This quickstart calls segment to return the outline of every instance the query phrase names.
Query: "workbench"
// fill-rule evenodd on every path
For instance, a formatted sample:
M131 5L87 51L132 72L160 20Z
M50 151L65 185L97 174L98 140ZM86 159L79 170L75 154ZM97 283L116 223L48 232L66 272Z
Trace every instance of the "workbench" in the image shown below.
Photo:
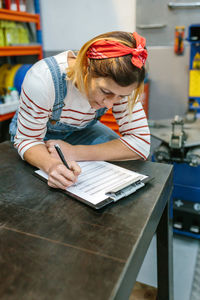
M21 159L10 142L2 142L0 146L0 299L25 300L45 299L62 300L94 300L128 299L151 241L156 232L157 235L158 300L173 300L172 241L172 227L168 217L169 201L172 190L172 165L140 161L128 161L115 163L121 166L154 177L146 186L135 193L117 202L97 211L87 206L59 191L51 188L34 175L34 168Z

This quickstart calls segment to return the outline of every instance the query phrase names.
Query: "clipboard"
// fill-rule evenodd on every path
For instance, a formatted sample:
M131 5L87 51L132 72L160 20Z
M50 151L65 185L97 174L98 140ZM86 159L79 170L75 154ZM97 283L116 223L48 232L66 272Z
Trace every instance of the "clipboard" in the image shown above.
M77 163L80 165L82 171L78 178L77 183L67 188L66 191L62 190L61 191L82 202L90 206L95 209L99 209L113 202L117 202L123 198L128 196L144 186L151 179L149 176L132 171L125 168L114 165L114 164L103 161L86 161ZM41 170L36 170L35 175L44 181L48 181L48 175Z

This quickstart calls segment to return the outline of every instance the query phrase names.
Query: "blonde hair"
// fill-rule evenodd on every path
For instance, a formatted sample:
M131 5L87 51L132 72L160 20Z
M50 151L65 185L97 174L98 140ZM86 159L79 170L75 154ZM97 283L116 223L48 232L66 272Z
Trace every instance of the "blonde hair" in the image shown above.
M74 83L81 93L88 95L88 77L107 77L112 79L121 86L127 86L133 83L138 83L138 87L132 94L132 96L128 97L129 111L132 112L133 107L136 101L140 101L139 100L143 92L143 83L145 75L145 68L143 67L140 69L134 66L131 61L132 56L131 54L124 56L114 58L98 59L89 59L87 56L87 52L90 46L95 42L103 39L115 41L119 42L129 47L136 48L136 42L132 34L127 32L119 31L115 31L102 34L90 40L84 44L78 53L75 63L71 66L67 68L67 79L72 81L73 85Z

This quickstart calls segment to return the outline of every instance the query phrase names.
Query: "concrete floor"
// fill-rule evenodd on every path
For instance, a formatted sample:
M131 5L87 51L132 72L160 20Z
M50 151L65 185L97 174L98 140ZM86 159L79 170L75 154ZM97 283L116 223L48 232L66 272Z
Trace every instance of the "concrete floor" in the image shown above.
M174 278L174 300L190 300L191 290L195 266L196 259L199 245L200 245L200 241L182 236L174 235L173 240L173 256ZM156 268L157 264L156 259L156 236L154 236L149 248L142 266L140 271L138 275L137 281L156 287L157 287L157 283Z

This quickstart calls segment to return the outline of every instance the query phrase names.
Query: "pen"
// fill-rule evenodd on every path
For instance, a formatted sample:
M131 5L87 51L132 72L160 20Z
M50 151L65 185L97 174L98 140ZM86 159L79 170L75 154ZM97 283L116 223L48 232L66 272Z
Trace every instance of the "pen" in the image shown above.
M70 170L70 168L65 159L60 147L58 144L55 144L54 146L60 158L63 163L67 168L68 169Z

